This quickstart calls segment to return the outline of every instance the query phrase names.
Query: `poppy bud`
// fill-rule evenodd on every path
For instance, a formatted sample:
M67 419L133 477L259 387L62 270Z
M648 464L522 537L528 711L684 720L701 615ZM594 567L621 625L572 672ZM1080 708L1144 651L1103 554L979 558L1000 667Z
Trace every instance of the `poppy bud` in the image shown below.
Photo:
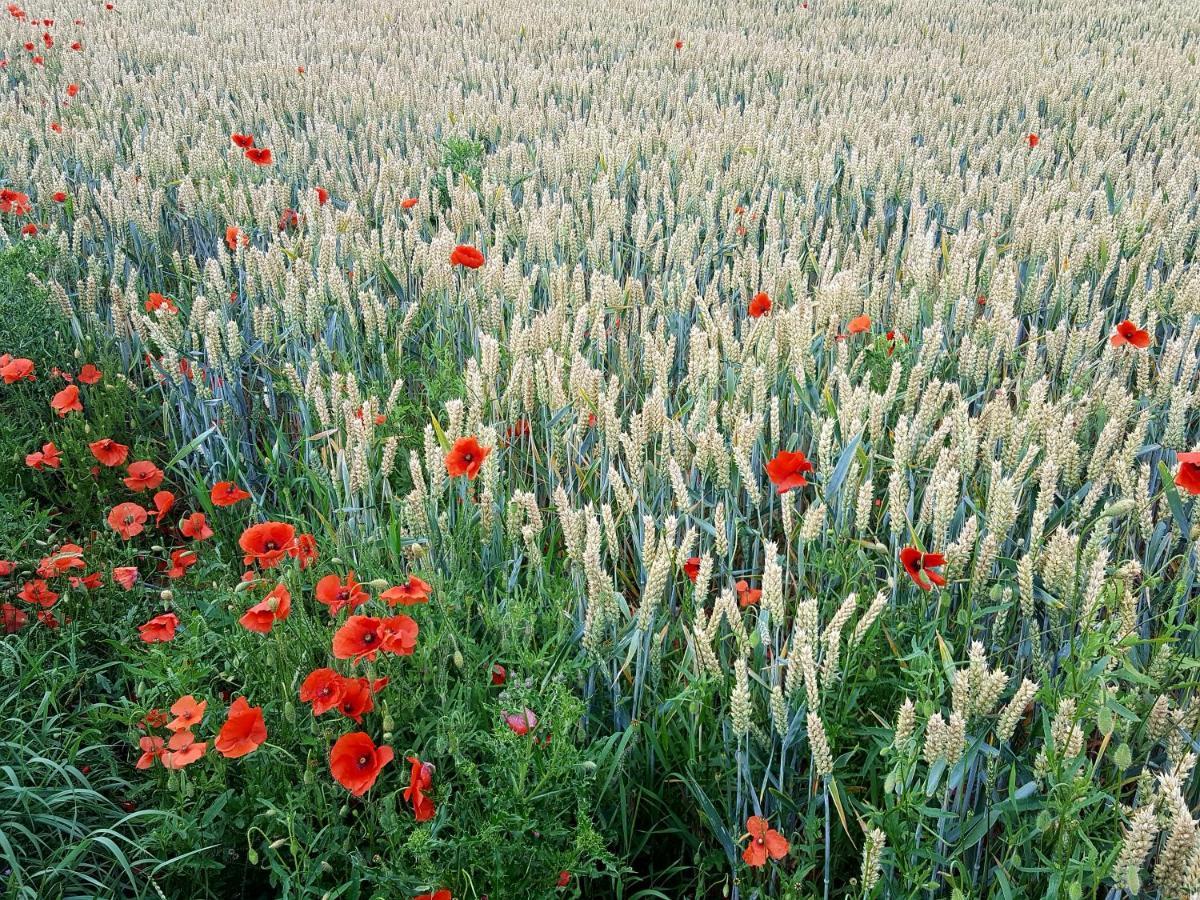
M382 721L383 728L386 733L390 733L394 731L395 725L394 720L385 704L384 711L384 715Z
M453 661L456 668L461 669L463 668L464 662L463 656L460 651L456 650L453 656Z
M390 583L387 579L382 578L378 578L371 581L367 582L367 586L368 586L375 590L383 590L389 587Z
M258 854L256 850L252 847L248 849L247 857L249 862L253 865L257 864L258 860Z
M289 842L289 838L280 838L273 841L270 845L272 850L278 849Z
M235 586L234 591L235 594L243 592L253 586L254 582L250 581L239 581L239 583Z
M165 589L160 592L160 599L165 602L169 602L173 600L173 593L170 589Z
M1136 501L1130 498L1125 498L1109 506L1101 513L1101 517L1118 517L1122 516L1136 508Z
M296 718L295 708L291 701L288 701L284 706L284 716L286 721L290 724L295 724Z
M165 548L163 546L155 544L157 545L151 545L151 549L156 552L165 552Z
M343 561L338 557L332 557L330 561L334 565L341 565Z

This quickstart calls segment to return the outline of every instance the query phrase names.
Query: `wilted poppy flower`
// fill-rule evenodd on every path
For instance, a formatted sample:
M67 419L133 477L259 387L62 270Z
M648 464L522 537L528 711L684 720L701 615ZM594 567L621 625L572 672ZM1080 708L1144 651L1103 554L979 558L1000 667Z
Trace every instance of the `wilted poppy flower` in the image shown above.
M228 758L240 758L256 750L268 737L261 707L250 707L245 697L239 697L233 703L228 711L227 718L217 735L214 746L218 753Z
M139 747L143 751L135 766L138 770L142 770L150 768L156 760L160 760L165 751L165 743L163 738L155 736L142 736L139 741Z
M171 552L170 561L170 565L166 572L168 578L175 579L181 578L185 576L187 570L198 562L198 556L194 551L182 549L176 549Z
M401 203L402 208L406 209L410 209L416 206L419 202L419 198L413 197L404 199Z
M869 330L871 326L871 320L869 316L861 315L850 320L847 327L847 332L852 335L863 333Z
M300 215L296 210L289 208L285 209L281 215L278 225L278 230L282 232L299 227L302 220Z
M1125 320L1117 325L1115 332L1110 339L1112 346L1116 347L1128 344L1136 348L1147 348L1150 343L1150 335L1146 330L1140 329L1131 321Z
M208 701L198 701L190 694L179 698L170 708L170 712L176 717L167 724L167 728L174 731L190 730L194 725L199 724L203 717Z
M130 490L137 492L156 489L163 482L164 474L153 462L143 460L132 463L127 468L128 476L122 480Z
M271 568L279 564L292 548L294 543L295 528L287 523L269 521L248 527L239 538L239 546L244 552L244 565L255 563L262 568Z
M424 793L432 788L433 767L427 763L421 762L417 756L410 756L406 758L411 764L409 785L403 792L403 799L413 805L414 815L417 822L427 821L433 818L435 811L435 806L432 800Z
M249 243L249 236L237 226L232 225L227 227L225 234L225 240L228 247L231 252L235 252L239 246L247 246Z
M214 484L210 492L210 500L216 507L229 507L252 496L233 482L222 481Z
M299 695L302 702L311 703L313 715L320 715L327 711L340 705L344 695L347 680L333 669L321 668L310 673L305 679L300 688Z
M153 504L155 508L155 515L156 523L161 525L162 521L165 516L173 507L175 503L175 496L172 492L163 490L156 492L153 496Z
M330 755L330 766L333 777L354 796L361 796L373 786L382 768L393 760L393 750L387 746L376 746L371 738L365 732L354 732L342 736L332 747Z
M117 505L111 510L107 519L108 523L123 539L128 540L144 531L144 524L148 517L147 511L139 505L131 502L126 502Z
M82 412L83 408L79 398L79 387L72 383L55 394L51 401L51 407L61 418L72 412Z
M48 587L46 580L37 579L25 583L18 595L19 599L30 604L48 608L54 605L60 595Z
M325 205L330 198L330 194L328 190L319 186L314 188L319 205Z
M180 533L184 536L198 541L205 540L213 536L213 532L207 522L205 514L200 512L194 512L184 518L180 523Z
M923 553L914 547L905 547L900 551L899 558L905 570L916 585L923 591L931 591L933 584L943 588L946 583L943 577L932 569L945 565L946 560L942 554Z
M1193 495L1200 494L1200 452L1182 452L1176 454L1179 467L1174 480L1175 485Z
M414 605L428 602L431 589L430 585L414 575L410 575L408 582L402 585L389 588L380 595L389 605Z
M231 134L231 142L242 149L248 149L254 146L255 139L252 134L240 133L235 133Z
M1029 133L1026 137L1026 142L1030 149L1036 148L1039 142L1039 138L1037 134Z
M747 836L751 840L743 853L743 859L750 867L759 867L765 865L768 857L778 860L786 856L789 850L789 843L780 833L770 828L767 820L758 816L752 816L746 821Z
M146 643L170 642L174 638L179 622L178 617L173 613L165 613L151 619L139 627L141 640Z
M35 381L35 364L28 358L19 357L7 360L0 368L0 376L6 384L12 384L21 381Z
M167 752L162 755L161 760L164 767L171 769L180 769L200 759L206 751L207 743L203 742L195 742L193 734L189 731L179 731L169 739L167 746Z
M536 715L531 709L526 708L518 713L503 713L505 723L513 732L519 736L524 736L537 727L538 723L538 719Z
M484 256L478 249L470 245L457 245L451 253L450 258L451 265L457 265L472 269L476 269L482 266L484 262Z
M273 162L272 151L268 148L258 148L253 147L245 149L244 154L247 159L256 165L263 166L269 165Z
M58 469L61 465L61 459L60 452L52 441L42 445L41 450L26 455L25 460L27 466L36 470L47 468Z
M103 438L89 444L89 448L96 459L106 467L115 467L125 463L129 450L128 446L119 443L110 438Z
M778 493L782 495L795 488L806 486L808 482L804 476L806 472L811 472L814 468L803 452L780 451L766 466L766 472L770 481L776 486Z
M701 560L700 557L690 557L684 562L683 570L687 578L694 583L697 579L699 573Z
M369 599L368 595L361 587L351 571L344 584L336 575L327 575L320 579L316 586L316 599L328 608L331 616L334 616L343 609L351 610L364 603Z
M507 675L506 668L502 665L496 662L491 669L491 683L495 686L503 685L506 681Z
M121 586L124 590L128 591L132 589L138 578L138 571L136 567L132 566L126 566L124 567L115 567L112 571L112 577L113 581Z
M445 464L448 474L452 477L466 476L468 480L472 480L477 476L482 465L487 456L491 451L491 447L481 447L475 437L463 437L456 441L445 459Z
M5 602L0 607L0 623L5 634L15 634L28 622L28 614L9 602Z
M168 719L167 713L155 708L151 708L143 718L139 726L144 730L164 727L167 723Z
M772 302L766 292L758 292L753 297L748 307L748 314L754 318L758 318L770 312L772 307Z
M275 622L284 620L290 615L291 600L289 591L284 585L279 584L258 603L248 609L239 621L249 631L260 633L269 633Z

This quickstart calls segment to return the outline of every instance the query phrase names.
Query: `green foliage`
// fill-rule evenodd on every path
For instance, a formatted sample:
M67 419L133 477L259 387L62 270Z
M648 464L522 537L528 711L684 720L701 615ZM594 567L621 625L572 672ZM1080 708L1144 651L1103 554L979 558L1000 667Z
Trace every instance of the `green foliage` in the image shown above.
M442 209L448 209L451 203L450 190L456 180L466 177L477 190L480 185L482 173L482 158L486 150L484 142L462 137L448 137L443 143L443 151L439 168L433 177L432 183L438 194ZM447 171L450 175L448 181Z

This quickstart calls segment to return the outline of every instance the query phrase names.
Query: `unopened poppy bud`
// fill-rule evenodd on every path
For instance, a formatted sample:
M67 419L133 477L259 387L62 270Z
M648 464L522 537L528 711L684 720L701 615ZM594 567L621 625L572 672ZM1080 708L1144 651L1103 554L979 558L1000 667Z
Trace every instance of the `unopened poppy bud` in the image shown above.
M464 660L463 656L460 651L456 650L453 656L453 661L456 668L462 669L464 664Z
M270 845L271 849L275 850L283 846L289 842L289 838L280 838L273 841Z
M234 587L234 594L241 593L253 586L254 582L250 581L241 581Z
M169 602L173 600L173 593L170 589L165 589L160 592L160 599L165 602Z
M1136 508L1136 501L1127 497L1115 503L1106 508L1101 514L1102 517L1119 517L1124 515Z
M342 565L342 560L338 557L334 557L330 560L333 565Z
M286 721L290 724L294 724L296 720L295 706L289 701L284 704L284 716Z
M251 847L248 851L247 855L248 861L252 864L257 864L258 860L258 854L256 850Z
M382 724L383 728L386 733L390 733L394 731L395 725L394 720L389 711L385 707L384 717L383 715Z
M90 424L86 423L84 423L84 432L90 434L91 432Z
M377 591L387 589L390 583L387 579L377 578L369 582L367 582L368 586Z
M151 546L151 549L156 552L165 552L165 547L156 544Z

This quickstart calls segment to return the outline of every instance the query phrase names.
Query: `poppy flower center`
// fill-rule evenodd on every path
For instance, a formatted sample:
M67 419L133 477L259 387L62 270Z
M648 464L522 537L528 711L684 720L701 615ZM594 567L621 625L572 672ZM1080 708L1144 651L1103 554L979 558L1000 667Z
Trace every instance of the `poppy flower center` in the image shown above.
M337 593L337 599L344 602L349 600L350 593L347 588L341 588Z
M372 644L375 638L375 635L371 633L366 633L368 634L363 635L362 640L364 644Z
M758 837L756 840L757 845L761 845L765 844L765 840L763 837Z
M369 761L368 757L364 756L360 756L358 760L358 765L363 768L364 768L368 765Z
M269 540L265 542L264 548L268 551L274 551L278 549L277 544L273 541Z
M468 452L469 453L464 453L463 458L465 462L469 463L473 462L473 454Z

